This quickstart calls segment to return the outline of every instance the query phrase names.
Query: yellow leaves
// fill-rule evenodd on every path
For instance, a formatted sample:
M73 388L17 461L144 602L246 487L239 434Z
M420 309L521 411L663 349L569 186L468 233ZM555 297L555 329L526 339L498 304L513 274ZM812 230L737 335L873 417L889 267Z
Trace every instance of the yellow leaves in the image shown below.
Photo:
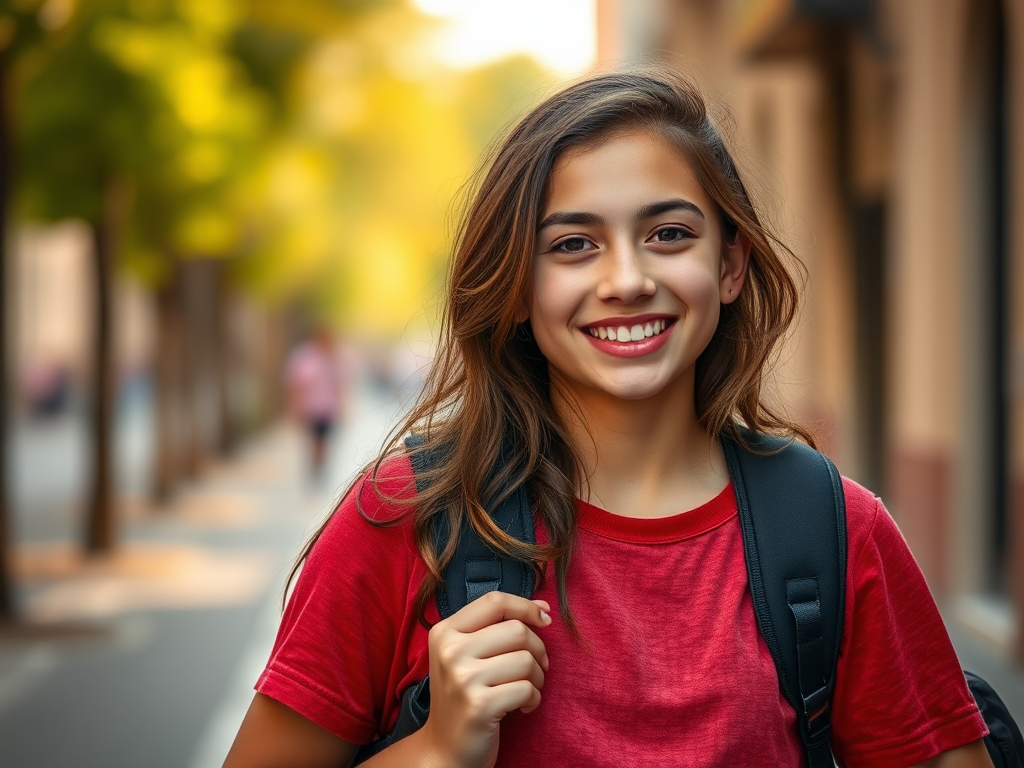
M345 323L375 337L393 337L403 332L414 316L429 310L431 283L442 270L448 247L447 217L454 195L469 177L482 147L480 130L467 115L467 107L490 114L489 123L500 124L499 113L510 111L509 89L521 90L537 68L495 69L496 75L445 71L428 57L425 43L430 26L406 10L376 13L340 34L324 35L316 42L296 72L291 100L295 118L288 141L279 147L262 180L268 214L261 222L265 244L251 273L262 288L279 296L290 291L314 298ZM482 108L467 104L465 94L502 78L506 80Z
M335 134L344 133L359 126L366 114L365 101L359 78L362 63L359 50L351 40L337 39L321 45L311 54L298 85L300 98L304 106L311 130L321 134Z
M183 42L176 30L156 25L141 24L130 22L115 18L107 18L98 22L93 35L93 43L100 50L109 55L111 59L128 72L144 75L156 70L161 61L167 59L168 49L176 43L180 46Z
M315 39L337 35L349 25L350 17L345 14L336 0L242 0L241 6L247 18L262 26Z
M264 118L262 106L254 94L244 87L244 79L236 62L219 48L215 41L204 41L195 37L195 29L185 28L179 23L136 22L114 17L99 20L93 35L93 44L127 72L147 78L161 89L184 127L195 132L222 132L223 127L234 127L244 131L254 129ZM224 2L211 2L211 6L222 6Z
M233 0L176 0L176 7L180 15L192 26L203 33L220 37L230 34L241 18L239 4Z
M280 147L271 157L267 189L268 201L275 213L290 217L314 210L318 202L325 198L331 170L325 157L312 148L298 145Z
M346 276L352 281L345 292L351 298L346 313L349 323L357 322L366 334L383 337L396 336L402 332L412 317L423 308L425 291L431 274L430 243L432 232L425 237L416 238L415 233L401 229L394 220L370 220L352 234L352 246Z
M169 73L167 84L170 96L183 123L193 130L209 130L226 121L231 104L223 99L229 89L231 76L227 63L212 57L195 57Z
M378 336L401 333L413 315L422 312L429 284L441 272L447 249L446 216L453 196L470 174L488 129L511 105L524 80L520 70L497 77L444 70L433 57L429 34L436 24L415 13L408 3L375 3L365 0L121 0L92 3L77 0L90 14L76 14L66 34L113 86L80 108L87 118L68 121L75 127L108 120L110 112L124 111L110 154L121 152L138 188L133 264L156 265L146 248L199 256L242 255L250 288L276 300L314 298ZM45 0L56 20L72 0ZM44 0L14 0L42 8ZM73 58L65 71L77 73ZM0 14L0 48L4 21Z
M227 167L228 159L224 148L217 143L206 141L195 143L187 147L180 157L180 171L187 181L196 184L206 184L217 180L222 177Z
M237 228L239 222L233 212L217 207L196 207L186 213L178 220L173 234L176 247L183 253L204 255L217 254L228 252L236 242L238 234Z

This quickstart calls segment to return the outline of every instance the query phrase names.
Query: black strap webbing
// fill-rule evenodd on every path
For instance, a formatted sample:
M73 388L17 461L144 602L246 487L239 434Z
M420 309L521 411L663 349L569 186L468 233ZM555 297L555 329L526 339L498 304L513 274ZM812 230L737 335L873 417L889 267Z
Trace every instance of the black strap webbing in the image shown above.
M534 575L532 567L521 561L500 554L491 549L476 535L467 521L463 520L455 553L444 572L444 588L437 590L436 601L441 618L446 618L487 592L498 590L530 598L534 590ZM529 543L535 543L534 522L526 488L521 485L499 503L486 505L493 521L513 538ZM426 484L425 473L438 462L437 449L425 448L422 436L410 434L405 441L416 477L417 488L422 492ZM434 517L434 536L439 552L450 539L449 523L444 514Z
M845 605L846 555L845 503L840 476L830 460L807 446L780 438L746 435L756 454L727 439L722 441L738 504L750 587L758 624L775 662L782 691L798 715L798 723L810 768L833 768L834 762L829 745L831 705Z

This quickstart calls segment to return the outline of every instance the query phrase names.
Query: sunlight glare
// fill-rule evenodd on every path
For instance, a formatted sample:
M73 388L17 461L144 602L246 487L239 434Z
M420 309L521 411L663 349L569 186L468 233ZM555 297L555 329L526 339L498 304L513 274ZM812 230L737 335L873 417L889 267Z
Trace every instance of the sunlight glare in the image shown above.
M546 66L568 74L578 73L593 65L596 55L596 19L595 0L415 0L415 4L424 14L448 20L436 41L437 54L446 64L459 68L474 67L515 53L527 53Z

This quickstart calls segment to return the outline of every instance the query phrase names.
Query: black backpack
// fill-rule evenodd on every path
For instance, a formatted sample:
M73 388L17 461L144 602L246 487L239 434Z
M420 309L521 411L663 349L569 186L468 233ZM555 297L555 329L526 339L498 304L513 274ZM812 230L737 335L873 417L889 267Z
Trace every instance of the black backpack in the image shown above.
M774 659L783 693L797 713L797 724L810 768L831 768L835 765L829 744L831 707L844 615L847 554L845 500L839 472L828 458L803 444L779 438L749 434L745 437L756 453L746 450L729 438L722 442L737 500L750 588L759 628ZM435 597L442 620L485 593L496 589L530 598L534 587L532 569L521 562L492 552L464 523L455 555L445 572L445 587ZM968 672L965 676L991 734L984 741L995 768L1024 768L1024 738L1003 702L986 681ZM359 750L356 765L423 726L429 712L429 680L428 676L404 692L397 724L392 733ZM490 508L492 518L505 530L523 541L534 542L534 521L525 488L519 488ZM440 458L429 450L422 450L423 438L412 436L406 439L420 490L420 476ZM445 519L438 515L434 531L435 542L442 544L451 537Z

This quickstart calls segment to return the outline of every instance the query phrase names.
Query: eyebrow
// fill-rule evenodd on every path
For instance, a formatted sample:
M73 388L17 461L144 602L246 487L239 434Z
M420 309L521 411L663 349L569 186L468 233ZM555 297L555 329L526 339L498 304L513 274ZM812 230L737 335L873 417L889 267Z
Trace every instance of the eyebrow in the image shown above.
M679 198L673 198L652 203L643 206L637 211L636 220L640 221L673 211L687 211L696 215L704 221L705 216L702 210L692 202ZM596 225L603 224L604 220L595 213L565 211L552 213L541 222L538 232L552 226L561 225Z
M705 219L704 213L696 204L681 198L674 198L668 200L652 203L644 206L638 211L637 218L638 221L657 216L668 212L680 210L693 213L703 220Z

